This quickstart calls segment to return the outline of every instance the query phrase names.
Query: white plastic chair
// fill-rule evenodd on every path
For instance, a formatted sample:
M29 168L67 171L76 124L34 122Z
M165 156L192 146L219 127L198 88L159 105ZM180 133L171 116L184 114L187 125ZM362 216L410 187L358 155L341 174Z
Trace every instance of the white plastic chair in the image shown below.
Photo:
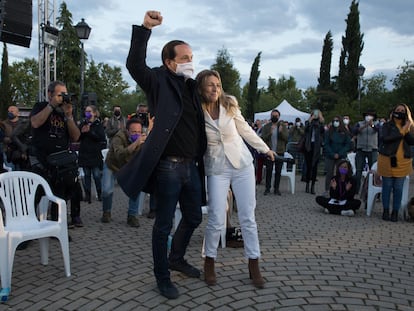
M291 193L293 194L295 193L295 189L296 169L296 163L292 164L292 170L290 171L287 170L287 163L283 162L281 173L281 177L288 177L288 180L290 188ZM293 159L294 158L290 153L286 152L285 151L284 156L285 158L289 158ZM272 173L271 185L273 185L274 181L275 169L274 167ZM266 176L266 168L264 164L263 169L263 176Z
M287 170L287 162L283 162L281 173L281 176L288 177L289 181L290 189L292 194L296 193L295 192L295 188L296 168L296 163L292 164L292 170L290 171ZM284 154L285 159L286 158L294 159L294 158L290 153L286 152Z
M375 203L375 198L382 190L382 186L375 186L374 183L374 170L376 173L377 167L377 162L376 162L372 164L371 170L368 174L368 179L367 200L366 202L367 206L367 216L370 216L374 205Z
M353 174L354 176L356 173L356 154L355 152L351 152L347 154L347 159L350 163L352 168Z
M4 210L0 210L0 266L1 288L0 297L2 301L6 301L10 292L14 257L17 246L22 242L35 239L39 240L40 248L41 262L44 266L48 264L49 237L56 237L59 241L61 246L66 277L71 276L70 269L69 244L68 239L66 202L62 199L57 197L53 194L49 185L44 178L31 172L21 171L14 171L0 174L0 199L3 204ZM58 221L53 221L47 220L47 215L49 202L53 202L57 204L58 212ZM36 191L39 186L44 189L45 194L42 198L38 206L39 219L36 215L35 206L35 197Z
M103 157L103 161L107 160L106 159L107 154L109 150L109 148L104 148L106 149L102 149L101 152L101 153Z
M12 168L8 166L4 163L3 164L3 169L7 170L8 172L12 171Z

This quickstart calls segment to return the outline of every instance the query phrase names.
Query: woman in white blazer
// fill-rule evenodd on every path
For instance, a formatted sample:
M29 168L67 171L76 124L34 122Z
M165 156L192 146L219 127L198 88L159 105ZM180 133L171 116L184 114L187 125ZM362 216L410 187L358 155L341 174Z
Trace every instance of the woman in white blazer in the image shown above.
M208 285L216 285L216 278L214 266L219 242L221 229L225 224L226 203L228 190L231 184L237 203L238 209L238 215L244 241L245 256L249 259L248 269L253 285L259 288L263 288L265 283L260 272L258 262L260 255L260 249L255 214L256 201L255 194L255 180L253 158L243 139L251 146L274 160L274 154L243 118L235 97L226 95L222 89L221 80L218 72L211 70L204 70L197 75L197 80L204 113L207 138L207 149L204 157L205 171L207 178L207 185L209 212L205 235L205 262L204 266L205 280Z

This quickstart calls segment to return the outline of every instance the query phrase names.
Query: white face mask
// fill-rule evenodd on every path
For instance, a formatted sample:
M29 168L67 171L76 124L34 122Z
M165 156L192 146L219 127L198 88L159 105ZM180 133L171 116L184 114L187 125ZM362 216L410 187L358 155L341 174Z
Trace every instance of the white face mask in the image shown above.
M176 72L177 75L183 76L189 78L190 78L193 76L194 72L194 67L193 62L188 62L186 63L177 63Z
M296 126L299 127L301 126L301 123L300 122L296 122Z
M373 116L368 115L366 116L365 117L365 121L368 122L372 120L373 120Z
M339 127L340 123L339 121L334 121L333 124L334 127Z
M343 121L344 125L348 125L350 121L348 120L350 119L343 119Z

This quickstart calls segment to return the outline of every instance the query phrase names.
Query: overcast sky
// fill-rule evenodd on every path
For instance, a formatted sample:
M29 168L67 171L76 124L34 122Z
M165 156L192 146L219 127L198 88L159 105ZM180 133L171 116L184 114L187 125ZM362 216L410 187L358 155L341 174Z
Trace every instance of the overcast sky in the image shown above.
M102 62L122 67L123 77L132 86L136 86L124 67L129 48L132 24L141 25L145 11L154 9L160 11L164 18L162 25L153 29L148 48L147 61L150 67L161 65L160 52L164 44L173 39L180 39L188 42L193 49L196 72L209 68L215 61L218 50L224 48L228 50L235 67L240 73L243 85L248 81L252 63L261 50L259 85L266 86L268 77L279 79L282 75L295 77L299 88L305 89L310 86L317 86L323 41L327 32L331 29L334 45L331 76L337 75L341 44L341 38L344 34L351 0L202 0L153 0L149 1L137 0L66 0L68 8L72 14L74 25L83 18L93 28L90 37L84 44L86 53L97 62ZM381 72L385 74L389 80L395 77L397 67L414 60L414 0L360 0L359 6L361 30L364 35L364 48L360 62L366 67L365 78ZM33 1L33 11L34 19L31 45L29 49L8 44L9 63L27 57L38 57L37 1ZM62 1L55 0L58 9Z

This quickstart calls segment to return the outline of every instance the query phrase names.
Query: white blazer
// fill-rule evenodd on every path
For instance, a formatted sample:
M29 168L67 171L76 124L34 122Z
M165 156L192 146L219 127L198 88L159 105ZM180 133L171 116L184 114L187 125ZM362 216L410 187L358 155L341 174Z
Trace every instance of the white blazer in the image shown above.
M224 107L220 105L219 120L213 120L207 111L204 111L207 140L207 149L204 158L205 171L206 176L222 174L224 167L226 157L235 169L243 168L249 165L253 162L253 158L243 139L252 147L261 153L267 153L270 149L248 124L238 108L236 115L229 115Z

